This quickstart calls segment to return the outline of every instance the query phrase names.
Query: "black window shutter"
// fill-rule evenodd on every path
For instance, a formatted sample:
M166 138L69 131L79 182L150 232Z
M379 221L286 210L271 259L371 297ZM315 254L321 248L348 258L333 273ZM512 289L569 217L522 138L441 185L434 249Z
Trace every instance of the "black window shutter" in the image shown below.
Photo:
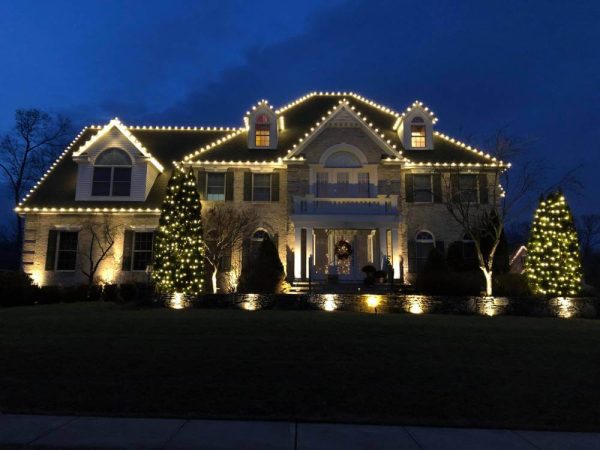
M414 273L418 272L417 268L416 251L416 242L413 240L409 240L408 243L408 269L409 273Z
M274 172L271 176L271 201L279 201L280 189L280 175L278 172Z
M445 257L445 245L444 241L435 241L435 246L437 250L441 255Z
M244 171L244 201L252 201L252 174L250 171L246 171L245 173Z
M450 175L451 187L451 194L453 202L457 202L458 201L460 197L459 182L459 174L452 174Z
M442 185L441 174L438 173L433 175L433 192L434 202L437 203L442 203L443 199L442 194Z
M479 174L479 199L481 204L488 204L489 199L488 198L489 193L488 188L488 181L487 174L483 173L484 174Z
M203 169L198 169L197 178L197 188L200 195L200 200L205 200L206 198L206 171Z
M50 271L55 270L55 266L57 245L58 231L56 230L49 230L48 237L46 257L45 270Z
M413 175L411 174L405 174L405 188L406 202L410 203L414 202L413 179Z
M132 267L132 252L134 232L131 230L126 230L124 234L123 254L122 261L122 271L130 271Z
M225 200L228 201L233 201L234 193L234 174L233 169L228 169L225 176Z

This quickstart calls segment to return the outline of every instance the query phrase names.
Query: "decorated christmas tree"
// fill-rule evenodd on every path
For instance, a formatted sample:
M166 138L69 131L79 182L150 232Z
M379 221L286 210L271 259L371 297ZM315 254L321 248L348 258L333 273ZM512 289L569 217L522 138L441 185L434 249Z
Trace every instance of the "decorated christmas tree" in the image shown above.
M155 239L154 255L154 263L152 276L159 292L171 294L176 293L194 295L202 291L204 275L203 258L201 206L194 176L192 171L185 172L176 168L168 184L166 196L164 200Z
M527 247L527 255L525 265L525 271L532 291L537 294L558 297L573 296L579 294L582 277L582 271L580 259L578 239L573 217L564 197L560 192L541 200L535 214Z

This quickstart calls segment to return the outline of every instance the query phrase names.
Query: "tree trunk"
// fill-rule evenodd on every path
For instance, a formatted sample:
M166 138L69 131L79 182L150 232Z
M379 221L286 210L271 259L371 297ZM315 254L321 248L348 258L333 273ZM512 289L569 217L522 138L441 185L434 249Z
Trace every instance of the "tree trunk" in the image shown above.
M487 297L491 297L492 295L492 280L493 274L492 270L489 270L484 267L480 267L480 268L483 273L486 283L485 292L485 296Z
M212 284L213 293L217 294L217 279L218 269L215 267L213 270L211 278Z

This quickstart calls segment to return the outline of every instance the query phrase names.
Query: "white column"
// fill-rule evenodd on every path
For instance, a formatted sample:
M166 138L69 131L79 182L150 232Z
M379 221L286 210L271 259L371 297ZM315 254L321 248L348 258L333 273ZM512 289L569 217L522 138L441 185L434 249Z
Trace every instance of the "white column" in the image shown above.
M388 255L387 254L387 230L386 228L382 228L380 227L378 231L379 231L379 265L378 269L383 269L384 257Z
M301 278L301 269L302 265L301 254L301 227L295 227L294 246L294 276L297 280Z
M394 277L398 279L402 278L402 274L400 272L400 267L401 253L399 247L399 238L398 240L399 232L399 228L391 228L392 242L393 259Z
M309 265L312 260L314 265L314 232L312 227L306 228L306 274L307 278L311 277L311 273L312 267Z

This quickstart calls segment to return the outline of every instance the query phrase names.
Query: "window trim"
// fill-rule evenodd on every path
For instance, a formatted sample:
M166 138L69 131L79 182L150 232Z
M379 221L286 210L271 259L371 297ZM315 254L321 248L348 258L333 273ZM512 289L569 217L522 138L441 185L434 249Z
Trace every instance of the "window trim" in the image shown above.
M468 173L458 173L458 189L459 201L463 202L464 201L462 197L464 192L474 192L474 201L470 201L467 203L476 204L480 204L479 191L479 179L478 174ZM474 188L470 189L463 189L461 185L461 178L466 176L475 178Z
M133 166L114 166L94 165L93 168L92 175L90 196L93 198L126 198L131 197L132 177L133 174L132 171ZM95 173L97 168L104 169L110 168L109 195L94 195ZM113 195L115 179L114 178L115 169L129 169L129 195Z
M416 265L415 270L416 268L416 273L420 273L424 267L421 267L420 261L423 261L423 264L426 264L429 257L429 253L424 257L420 257L418 253L419 244L432 244L431 250L436 248L436 242L435 237L433 233L426 229L420 229L415 235L415 255L414 257ZM418 235L422 233L426 233L430 235L430 239L420 239Z
M135 257L136 253L145 253L149 251L145 250L135 250L136 234L148 233L152 234L152 247L150 251L150 263L151 265L154 257L154 248L155 230L153 229L151 230L132 230L133 234L133 238L131 240L131 263L130 272L134 272L139 273L146 272L148 264L145 269L135 269Z
M412 149L423 149L427 148L428 143L427 134L427 126L423 118L418 116L411 120L410 127L410 143ZM422 139L422 145L415 144L415 139L418 139L420 143ZM417 134L416 128L422 129L422 134Z
M58 229L57 232L56 253L54 257L54 271L56 272L71 273L76 271L77 269L79 241L79 230L62 230ZM58 263L61 251L60 246L62 235L64 233L75 233L77 237L77 246L75 250L67 250L67 252L73 252L75 255L75 261L73 269L58 269Z
M434 203L433 182L433 175L429 173L430 174L420 173L414 173L412 179L413 199L412 203L417 204L430 204ZM416 177L420 176L425 176L429 177L429 188L430 200L426 201L420 201L416 200L416 196L417 192L425 191L422 189L417 189L415 183ZM425 231L424 229L420 231Z
M204 196L207 201L226 201L227 181L227 175L225 171L206 171L206 180L204 192ZM223 179L223 188L222 199L211 199L208 197L209 179L211 175L222 175Z
M252 191L251 189L252 197L252 202L255 203L269 203L272 201L273 193L273 175L271 172L267 173L257 172L252 172ZM257 175L268 175L269 177L269 199L267 200L256 200L255 197L255 176Z

